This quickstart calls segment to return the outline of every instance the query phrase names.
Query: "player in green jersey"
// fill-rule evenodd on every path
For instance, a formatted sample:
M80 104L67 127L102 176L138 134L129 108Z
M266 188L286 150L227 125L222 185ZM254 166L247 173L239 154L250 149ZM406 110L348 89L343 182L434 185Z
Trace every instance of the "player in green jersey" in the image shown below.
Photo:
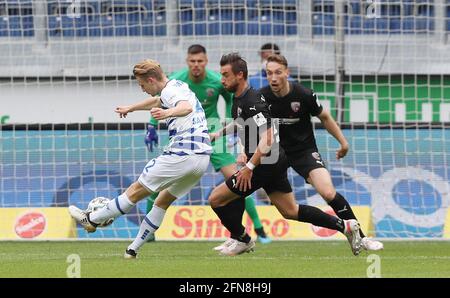
M222 95L226 104L226 117L230 119L233 95L225 90L221 82L221 75L213 71L206 69L208 61L206 50L202 45L194 44L189 47L186 60L188 68L184 69L169 76L170 79L176 79L187 83L190 89L195 93L203 108L207 119L208 127L209 132L215 132L222 126L218 112L217 107L219 95ZM213 148L213 152L210 159L215 171L221 171L225 180L237 172L236 160L234 155L228 152L226 138L222 137L217 140L212 144ZM268 243L272 240L266 235L257 212L253 198L249 196L246 200L245 208L253 222L258 239L262 243ZM158 193L154 193L148 200L147 207L147 214L151 209ZM150 118L150 130L157 126L157 120ZM153 140L155 133L153 131Z

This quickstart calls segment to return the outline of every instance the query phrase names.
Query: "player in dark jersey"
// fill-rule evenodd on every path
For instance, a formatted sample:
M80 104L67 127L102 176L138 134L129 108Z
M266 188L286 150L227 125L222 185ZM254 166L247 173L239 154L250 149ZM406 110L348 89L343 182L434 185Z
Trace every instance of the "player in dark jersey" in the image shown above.
M208 199L212 208L221 220L222 224L230 231L231 237L222 246L220 252L225 255L235 255L252 250L255 245L242 224L242 217L245 206L244 198L261 187L266 191L271 201L285 218L299 221L340 231L353 239L353 249L360 250L359 223L355 220L344 220L330 215L315 207L297 204L287 177L287 160L282 148L278 146L276 128L272 123L268 107L260 93L249 86L247 80L247 64L236 52L222 57L220 63L221 67L222 83L227 90L234 93L234 97L232 109L233 122L218 132L210 134L212 140L225 134L233 132L237 128L239 137L244 148L244 152L239 159L247 163L236 173L214 189Z
M338 217L345 219L356 219L351 207L345 198L337 192L333 185L330 174L326 168L317 147L310 116L317 116L330 134L339 142L340 146L336 153L336 159L344 158L349 149L348 143L339 127L328 111L324 110L315 93L311 90L295 82L288 81L289 73L287 59L282 55L270 55L266 68L269 86L260 89L269 107L272 117L279 119L279 129L280 143L286 153L290 166L309 183L310 183L332 208ZM360 230L362 248L369 250L379 250L383 248L383 243L369 238ZM353 250L354 255L360 252Z

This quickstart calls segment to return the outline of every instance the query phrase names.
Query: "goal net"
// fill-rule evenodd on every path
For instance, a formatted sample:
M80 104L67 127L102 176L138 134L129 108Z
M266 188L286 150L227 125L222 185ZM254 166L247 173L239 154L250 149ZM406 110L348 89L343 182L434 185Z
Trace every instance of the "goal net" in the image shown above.
M44 237L43 221L24 214L42 212L50 225L52 216L45 213L73 204L85 208L92 198L100 196L114 198L135 181L148 161L159 154L167 140L167 132L162 125L159 130L160 146L150 153L143 144L149 113L134 113L122 120L113 113L116 106L129 104L145 98L131 74L132 65L145 58L157 59L168 74L186 67L185 59L188 45L201 44L206 47L209 60L208 68L218 71L220 56L236 50L247 60L250 76L261 70L259 50L264 43L276 43L288 60L292 78L315 90L321 103L338 121L350 145L349 154L339 162L334 157L339 143L313 118L318 146L330 172L336 189L354 206L368 233L376 237L413 238L450 238L449 134L450 108L450 1L320 0L307 1L271 0L180 0L176 1L148 0L72 0L1 0L0 5L0 164L0 213L10 220L0 224L0 239ZM166 235L188 235L192 238L207 239L198 229L207 229L216 217L201 216L212 188L223 181L223 177L210 167L200 183L186 196L176 201L173 217L166 219L174 229ZM111 226L89 236L78 227L66 236L84 238L133 238L147 206L142 201L130 214L119 219ZM325 202L303 178L289 169L289 177L298 203L326 207ZM253 194L266 230L273 238L285 239L285 225L272 218L275 214L265 208L270 206L264 193ZM222 116L224 107L222 101L218 107ZM53 216L67 216L63 211ZM293 238L303 238L306 232Z

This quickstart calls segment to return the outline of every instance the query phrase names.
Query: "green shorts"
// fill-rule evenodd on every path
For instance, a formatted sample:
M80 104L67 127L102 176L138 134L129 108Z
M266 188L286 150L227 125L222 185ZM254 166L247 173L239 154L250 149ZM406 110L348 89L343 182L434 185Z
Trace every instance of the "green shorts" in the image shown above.
M236 163L236 159L233 153L233 147L231 147L231 148L227 146L226 138L222 137L214 142L212 145L213 149L213 153L211 155L210 160L213 166L215 171L219 171L222 168L229 165L234 164Z

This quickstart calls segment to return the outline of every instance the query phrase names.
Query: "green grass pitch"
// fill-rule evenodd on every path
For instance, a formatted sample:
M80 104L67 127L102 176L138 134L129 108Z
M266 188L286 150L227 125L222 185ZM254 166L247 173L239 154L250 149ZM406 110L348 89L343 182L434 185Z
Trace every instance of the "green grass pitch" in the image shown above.
M358 257L352 256L348 243L341 241L291 241L275 242L265 245L258 243L254 252L232 257L220 256L212 249L218 242L168 242L160 241L149 243L142 248L137 260L123 260L122 255L129 242L91 242L0 242L0 277L65 277L68 266L67 257L72 254L79 254L81 262L81 277L190 277L205 278L223 277L227 278L238 277L276 278L283 277L367 277L367 271L372 262L368 259L369 253L364 252ZM380 267L381 277L450 277L450 242L432 241L385 242L385 250L376 253L380 258Z

